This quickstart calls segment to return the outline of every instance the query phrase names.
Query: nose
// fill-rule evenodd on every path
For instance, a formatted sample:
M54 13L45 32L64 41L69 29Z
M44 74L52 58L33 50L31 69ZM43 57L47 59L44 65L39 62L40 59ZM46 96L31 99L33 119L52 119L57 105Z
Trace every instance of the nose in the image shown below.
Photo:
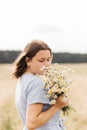
M49 67L51 63L47 61L45 61L43 65L47 67Z

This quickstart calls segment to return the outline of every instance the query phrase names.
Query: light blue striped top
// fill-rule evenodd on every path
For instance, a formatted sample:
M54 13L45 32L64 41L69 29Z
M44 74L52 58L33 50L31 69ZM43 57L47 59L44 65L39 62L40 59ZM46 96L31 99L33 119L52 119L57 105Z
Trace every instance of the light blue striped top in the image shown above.
M17 84L15 96L16 106L19 116L21 119L24 125L24 126L23 130L28 130L25 125L26 119L26 109L29 104L38 103L43 103L44 105L42 112L43 111L44 111L48 109L49 109L50 105L49 104L49 100L50 99L46 98L46 94L45 89L44 91L41 87L43 86L43 83L40 78L32 74L25 74L21 76L22 77L18 79L18 83ZM60 112L58 111L46 124L34 130L65 130L65 127L63 125L63 121L60 117L60 113L59 115Z

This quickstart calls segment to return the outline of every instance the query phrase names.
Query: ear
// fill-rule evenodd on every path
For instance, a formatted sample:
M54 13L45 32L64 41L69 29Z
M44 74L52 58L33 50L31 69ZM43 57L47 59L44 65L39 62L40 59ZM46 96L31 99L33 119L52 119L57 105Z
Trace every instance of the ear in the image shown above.
M25 59L27 66L30 66L30 59L31 58L27 57Z
M29 56L28 58L27 56L25 59L26 62L29 62L30 60Z

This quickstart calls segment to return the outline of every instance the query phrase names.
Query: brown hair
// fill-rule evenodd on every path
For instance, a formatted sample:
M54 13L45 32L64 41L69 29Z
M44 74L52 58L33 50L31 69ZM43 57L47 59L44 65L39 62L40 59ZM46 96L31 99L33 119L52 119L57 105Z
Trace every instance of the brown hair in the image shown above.
M47 44L40 40L34 40L32 41L26 45L24 49L19 56L15 62L16 64L15 65L15 69L13 75L17 78L19 78L21 75L22 77L22 75L26 70L27 68L26 57L29 57L29 59L32 59L36 54L37 53L41 50L49 50L52 56L52 51L51 50Z

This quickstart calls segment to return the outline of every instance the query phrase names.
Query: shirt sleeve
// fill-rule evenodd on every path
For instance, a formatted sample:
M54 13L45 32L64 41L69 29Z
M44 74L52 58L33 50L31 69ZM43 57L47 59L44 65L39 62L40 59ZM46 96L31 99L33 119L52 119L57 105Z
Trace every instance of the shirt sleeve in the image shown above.
M28 87L29 88L27 93L27 105L29 105L29 104L34 104L35 103L49 104L49 99L46 97L46 91L42 89L42 87L44 84L39 78L37 78L32 81L31 86L29 85L29 87ZM30 88L29 87L30 87Z

